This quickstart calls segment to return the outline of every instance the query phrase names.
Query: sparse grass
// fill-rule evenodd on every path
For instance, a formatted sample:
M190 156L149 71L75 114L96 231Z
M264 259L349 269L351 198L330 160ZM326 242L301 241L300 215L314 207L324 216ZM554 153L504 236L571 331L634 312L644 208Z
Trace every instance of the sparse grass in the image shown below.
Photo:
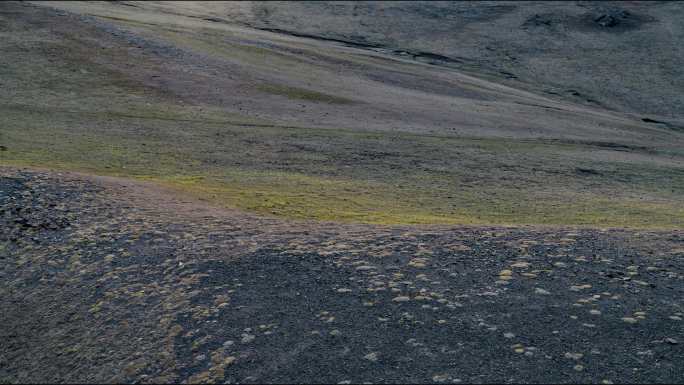
M215 110L202 119L191 109L176 108L169 114L142 105L126 114L111 111L97 113L53 110L23 109L14 106L1 109L3 130L0 142L8 148L0 154L3 163L43 166L152 180L224 205L266 214L297 218L389 224L401 223L420 224L528 224L679 228L684 214L680 201L684 175L682 169L610 162L582 161L583 153L592 147L574 143L553 143L496 139L434 137L410 134L394 134L308 128L281 127L263 122L255 127L249 120L234 116L222 117ZM577 174L577 167L598 170L596 175ZM25 119L30 114L32 125L27 125Z
M227 206L268 214L295 218L391 224L529 224L656 228L683 228L684 208L684 154L671 148L609 149L590 143L457 137L290 126L225 112L216 107L184 105L128 79L124 73L101 67L88 58L88 53L63 41L43 42L17 49L24 42L7 40L0 42L3 53L0 74L5 86L0 92L0 164L36 166L152 180ZM260 90L293 98L332 103L350 103L348 99L287 86L262 84ZM232 51L223 46L215 46L225 54L252 55L255 61L262 52ZM55 52L50 61L40 52Z

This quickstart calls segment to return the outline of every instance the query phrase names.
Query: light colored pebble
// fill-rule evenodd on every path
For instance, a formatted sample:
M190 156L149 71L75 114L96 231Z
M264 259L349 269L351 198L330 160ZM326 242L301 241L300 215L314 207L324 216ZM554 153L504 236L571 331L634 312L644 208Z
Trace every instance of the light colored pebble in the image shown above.
M245 333L243 333L242 336L241 342L244 344L249 343L255 339L256 337L253 335Z
M570 359L577 360L581 359L584 355L585 354L579 353L566 352L564 356L565 358Z

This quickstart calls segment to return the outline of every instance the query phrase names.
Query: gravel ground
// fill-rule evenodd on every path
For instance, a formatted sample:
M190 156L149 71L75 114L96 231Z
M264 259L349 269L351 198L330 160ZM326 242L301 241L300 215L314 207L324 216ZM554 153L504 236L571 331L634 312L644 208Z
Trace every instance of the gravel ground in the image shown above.
M331 382L472 383L513 382L598 382L683 383L684 233L575 229L435 227L383 227L288 221L208 208L190 200L175 200L161 193L151 197L136 183L38 171L2 169L0 177L0 382Z

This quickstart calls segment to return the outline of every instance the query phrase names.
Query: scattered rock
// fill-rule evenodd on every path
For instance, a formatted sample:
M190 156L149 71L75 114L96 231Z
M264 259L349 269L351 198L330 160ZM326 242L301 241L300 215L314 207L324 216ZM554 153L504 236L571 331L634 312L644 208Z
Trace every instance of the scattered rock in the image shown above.
M603 14L598 16L593 20L602 27L614 27L620 24L620 17L616 15L608 14Z
M576 291L577 292L586 289L592 288L592 285L588 284L583 284L585 285L574 285L570 287L571 292L572 291Z
M512 263L511 267L516 268L528 268L530 265L530 263L526 262L517 262L513 264Z
M581 359L584 355L585 354L580 353L576 353L566 352L564 356L564 357L568 359L577 360Z
M253 335L247 333L243 333L242 336L241 343L246 344L252 342L256 337Z

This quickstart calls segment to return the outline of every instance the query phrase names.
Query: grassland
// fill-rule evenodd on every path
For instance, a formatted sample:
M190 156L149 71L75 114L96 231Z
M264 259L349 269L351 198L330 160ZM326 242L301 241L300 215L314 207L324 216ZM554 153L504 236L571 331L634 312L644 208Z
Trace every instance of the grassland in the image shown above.
M200 117L189 107L92 112L27 108L15 105L1 107L3 130L0 140L8 149L0 154L4 163L45 167L154 180L232 207L289 217L381 223L556 224L650 227L678 227L684 212L679 204L684 185L684 172L675 164L661 164L649 159L668 159L675 154L629 150L627 160L591 159L602 149L600 145L543 141L513 141L509 139L438 137L401 133L394 134L277 126L206 112ZM26 116L31 116L31 125L26 124Z
M3 42L2 75L4 90L0 105L0 162L5 165L44 167L151 180L220 204L256 212L293 218L389 224L528 224L652 228L681 228L684 209L684 149L661 143L648 143L643 146L563 139L518 139L350 129L313 126L306 122L274 121L200 102L186 103L160 89L142 84L130 75L153 65L133 56L120 66L101 63L122 54L127 48L113 47L96 60L90 57L86 40L74 38L51 39L15 21L14 29L26 28L23 36L15 31ZM328 93L261 81L253 87L259 92L326 105L354 104L350 99ZM238 55L250 55L250 49L241 49Z

